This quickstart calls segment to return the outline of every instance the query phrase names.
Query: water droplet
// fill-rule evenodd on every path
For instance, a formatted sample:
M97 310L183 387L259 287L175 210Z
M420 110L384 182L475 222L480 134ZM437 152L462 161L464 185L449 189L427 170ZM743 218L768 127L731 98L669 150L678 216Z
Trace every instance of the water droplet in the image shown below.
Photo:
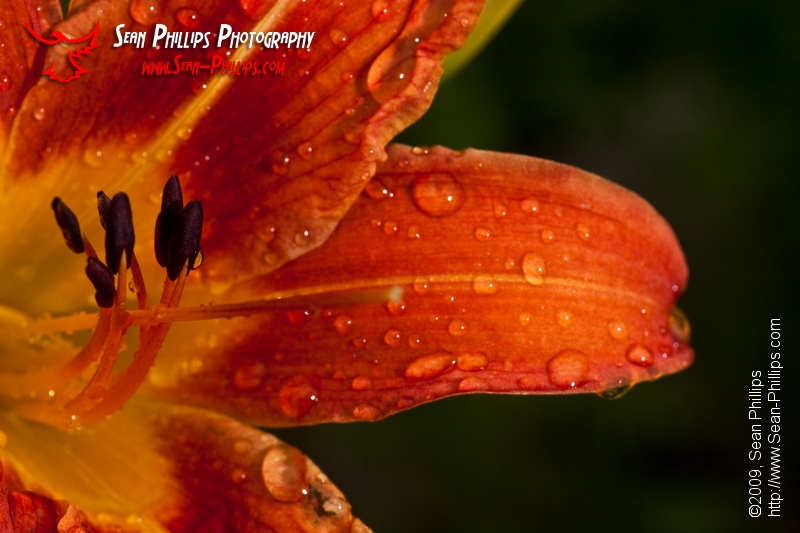
M451 215L461 208L465 200L465 193L462 185L449 174L439 173L419 175L412 183L412 201L419 210L432 217L442 217Z
M419 227L415 225L410 225L407 231L407 237L410 239L418 239L420 238Z
M372 3L372 16L376 22L382 22L387 19L389 12L389 3L385 0L378 0Z
M390 198L393 196L393 192L389 190L385 184L379 180L371 180L365 187L365 191L368 196L373 199L378 200L382 200Z
M566 328L572 325L572 314L567 310L557 310L556 317L557 323L562 327Z
M191 138L192 133L193 129L188 127L186 128L180 128L177 133L178 137L184 140L187 140Z
M281 388L279 394L279 403L282 410L287 416L298 419L309 413L319 400L319 389L309 379L302 376L295 376L285 382Z
M336 330L340 333L346 333L350 331L352 327L352 319L350 316L342 314L342 315L337 316L333 323Z
M421 346L421 340L419 336L420 335L413 334L415 335L410 335L407 339L407 343L410 348L415 349L419 349Z
M628 349L626 353L626 359L633 364L644 367L649 367L655 362L654 358L650 350L641 344L633 344Z
M386 304L387 311L393 316L399 316L403 315L406 309L405 304L401 302L390 302Z
M521 313L518 318L520 325L524 327L528 326L531 322L533 318L531 314L527 313Z
M549 360L547 364L547 371L550 382L557 387L564 389L571 388L575 388L581 386L586 380L588 369L588 359L585 354L574 350L565 350Z
M352 380L351 385L351 389L355 391L360 391L367 390L372 388L372 377L364 375L359 375Z
M401 338L401 334L400 330L396 329L389 329L385 334L383 338L386 345L392 346L396 346L400 344Z
M131 17L137 22L141 24L148 25L153 24L157 19L159 15L158 6L159 8L159 0L132 0L129 10Z
M268 449L262 463L262 479L267 490L274 499L280 502L288 503L300 501L306 497L307 490L306 475L306 460L300 451L283 444L278 444Z
M334 29L329 32L329 37L335 46L340 47L344 47L347 43L347 36L342 30Z
M480 352L465 352L457 355L457 360L456 364L458 369L464 371L470 371L468 372L483 370L489 362L486 355Z
M676 304L672 309L670 316L668 318L668 322L671 334L678 342L686 344L690 342L691 334L691 328L687 317L681 309Z
M312 315L310 311L306 310L292 310L287 312L287 318L290 323L295 326L301 326L307 323L311 319Z
M407 380L428 379L436 377L450 371L455 367L456 359L452 353L443 351L444 352L435 352L421 356L413 360L406 368L404 373Z
M377 407L367 404L361 404L356 406L353 410L353 416L358 419L362 420L366 420L370 421L375 420L381 415L381 411Z
M84 161L89 165L93 167L99 167L102 162L102 151L95 149L87 148L84 153Z
M613 338L619 340L623 339L627 337L627 328L625 324L621 321L615 320L616 321L609 322L607 326L609 334Z
M200 14L194 9L186 7L178 9L175 13L175 18L180 24L189 29L193 29L199 26L201 21Z
M231 474L231 481L235 484L240 484L245 481L246 477L246 473L240 469L235 469Z
M507 258L505 261L504 266L507 270L512 270L516 268L516 263L515 259L511 258Z
M494 277L489 275L482 275L476 277L473 281L473 290L478 294L485 295L496 294L498 285Z
M275 174L284 175L288 172L290 158L284 154L280 154L275 158L275 161L272 165L272 169Z
M553 244L555 237L555 233L550 229L545 229L541 230L540 236L541 240L546 244Z
M346 516L350 511L350 505L343 499L335 496L327 499L322 503L322 508L325 513L333 516L339 518Z
M254 390L262 385L265 377L267 376L267 368L262 362L253 362L237 369L234 375L233 380L234 387L240 391L250 391Z
M355 125L347 127L343 130L343 136L346 141L351 144L357 144L361 141L364 128L361 124L355 124Z
M540 207L539 203L537 199L533 197L528 198L524 199L520 202L520 208L523 213L530 214L536 214L540 212Z
M604 399L611 400L615 400L620 398L629 392L632 387L631 385L622 385L620 386L611 388L598 392L598 396Z
M166 305L160 303L153 306L152 311L154 316L159 319L163 318L166 315L167 309Z
M6 92L11 89L12 83L10 75L7 71L3 71L0 75L0 92Z
M367 339L362 337L360 338L356 338L352 339L351 344L355 347L361 349L365 349L367 345Z
M586 241L590 240L591 236L590 228L585 224L579 222L576 226L576 230L580 239Z
M450 322L448 326L448 331L451 335L456 336L462 336L466 334L466 324L463 320L457 319Z
M494 216L497 218L504 218L507 214L507 208L504 202L498 200L494 200L493 204Z
M310 142L305 142L298 145L296 150L298 154L301 158L305 159L309 159L311 157L313 149Z
M545 282L546 276L546 270L545 261L540 257L532 253L526 253L522 259L522 268L524 276L527 282L533 285L541 285Z
M38 106L34 108L32 112L32 116L38 121L40 121L44 119L46 112L44 108Z
M417 277L413 283L413 287L416 292L420 294L424 294L428 292L429 287L430 279L426 277Z
M460 381L458 385L458 390L462 392L485 391L491 388L489 381L483 378L472 376L468 376Z
M398 223L394 221L386 221L383 225L383 232L387 235L393 235L397 233L398 227Z
M481 241L488 240L491 236L491 232L488 228L480 227L475 230L475 236L477 240Z

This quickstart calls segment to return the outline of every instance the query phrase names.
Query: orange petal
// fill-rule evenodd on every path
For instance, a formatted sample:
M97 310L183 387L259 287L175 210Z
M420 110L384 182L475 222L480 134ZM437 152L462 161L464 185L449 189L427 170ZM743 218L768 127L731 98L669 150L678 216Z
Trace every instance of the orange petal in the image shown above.
M684 369L692 360L685 317L673 307L686 282L687 270L681 250L669 226L644 200L617 185L568 166L532 158L468 150L460 153L440 148L425 150L393 146L387 160L326 245L240 290L247 294L315 294L396 285L403 288L402 303L325 306L221 323L173 350L187 358L182 361L160 361L151 377L162 393L272 426L380 418L407 407L459 392L532 393L606 392L613 396L630 385Z
M203 532L252 531L365 533L371 530L354 517L344 496L313 463L298 450L270 435L221 416L196 410L133 403L125 411L70 438L59 431L18 420L9 425L8 458L0 454L0 531L14 531L5 526L10 522L19 528L15 531L58 531L77 533L85 531L150 531L159 528L176 533ZM25 439L50 435L59 445L52 447ZM27 475L16 475L11 460ZM117 440L118 435L136 444L130 446Z
M48 201L58 194L82 220L96 221L93 190L128 191L133 206L138 235L151 235L163 182L172 173L180 174L187 198L201 197L205 208L204 252L209 266L202 274L219 287L269 271L322 243L371 177L389 139L425 112L437 87L442 56L462 43L478 16L481 3L472 0L404 1L385 3L345 2L324 4L290 1L236 3L134 0L129 3L89 2L53 30L74 37L88 34L100 20L100 46L81 58L81 66L89 72L69 84L42 79L28 91L15 117L0 175L7 207L0 215L0 225L22 226L32 234L47 235L53 223ZM211 41L223 22L238 32L306 31L315 33L310 49L243 47L231 51L212 42L208 48L151 48L154 23L164 23L173 31L209 32ZM141 74L144 61L182 61L212 64L215 54L225 60L284 65L285 73L256 76L199 75L149 76ZM48 264L63 256L63 246L56 240L21 246L15 236L0 235L0 252L12 272L31 264ZM49 279L46 272L35 272L26 279L0 284L0 292L46 294L45 285L64 295L74 295L78 274ZM124 23L126 31L148 31L148 41L142 50L130 45L113 48L115 26ZM64 47L52 46L42 51L45 63L65 64ZM50 302L28 301L26 309L54 311ZM143 248L142 267L154 264L149 248ZM86 224L89 237L100 235L98 224Z

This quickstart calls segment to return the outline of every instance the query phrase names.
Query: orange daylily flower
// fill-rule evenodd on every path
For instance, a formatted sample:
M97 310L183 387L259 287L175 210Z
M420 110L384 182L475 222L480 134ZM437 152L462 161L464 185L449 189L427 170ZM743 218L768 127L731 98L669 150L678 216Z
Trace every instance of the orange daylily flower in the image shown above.
M430 400L465 392L620 394L635 383L684 369L692 360L686 319L674 305L686 283L687 267L671 229L651 207L632 193L581 170L537 159L476 151L455 152L386 144L427 109L436 90L442 57L462 44L480 13L481 3L467 0L331 3L241 0L238 4L181 0L75 1L64 21L58 2L13 0L0 6L0 141L4 149L0 187L0 531L368 531L336 487L301 452L248 425L275 426L378 419ZM129 31L149 31L160 23L175 31L216 33L223 23L240 32L314 31L311 48L189 48L110 46L119 24ZM169 218L164 182L176 173L183 188L178 211L197 214L202 204L202 267L189 274L199 235L184 218L185 254L169 265L167 279L149 238L158 217ZM264 76L142 75L142 62L174 62L177 53L189 64L222 61L282 65ZM68 45L47 46L32 36L64 35L68 42L91 32L99 22L98 47L79 55ZM84 73L65 84L39 78L43 69L72 68L77 60ZM101 227L96 192L115 196ZM61 229L72 249L89 256L79 260L65 248Z

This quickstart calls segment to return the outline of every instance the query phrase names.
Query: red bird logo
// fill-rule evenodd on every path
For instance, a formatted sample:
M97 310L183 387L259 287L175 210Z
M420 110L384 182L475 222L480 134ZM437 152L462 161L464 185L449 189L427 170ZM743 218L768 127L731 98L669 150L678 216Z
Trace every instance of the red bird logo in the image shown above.
M78 64L77 60L82 56L90 54L92 50L98 46L96 41L99 30L100 22L99 20L91 32L84 36L72 39L67 37L59 31L53 32L48 40L33 30L29 24L25 24L27 29L35 39L44 44L50 46L65 43L70 44L89 43L83 47L68 53L68 60L74 69L74 74L65 78L59 75L55 71L55 59L42 73L42 75L48 75L50 79L64 83L75 80L88 71Z

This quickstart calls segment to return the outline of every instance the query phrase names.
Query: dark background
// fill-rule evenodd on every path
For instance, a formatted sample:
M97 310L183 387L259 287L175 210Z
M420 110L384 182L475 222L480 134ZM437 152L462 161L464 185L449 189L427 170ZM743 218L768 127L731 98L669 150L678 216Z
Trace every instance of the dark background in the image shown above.
M619 401L604 401L594 396L526 397L465 396L433 403L373 424L330 425L277 431L278 435L305 451L345 493L359 516L378 533L402 532L647 531L799 531L797 494L788 488L798 480L797 346L800 335L798 304L800 123L800 2L565 0L527 2L481 55L442 87L428 115L398 139L408 144L491 149L555 159L600 174L641 194L669 220L680 239L691 270L689 287L680 304L692 322L696 363L687 371L639 386ZM747 518L748 390L751 370L766 370L769 360L769 319L782 319L782 427L782 519Z

